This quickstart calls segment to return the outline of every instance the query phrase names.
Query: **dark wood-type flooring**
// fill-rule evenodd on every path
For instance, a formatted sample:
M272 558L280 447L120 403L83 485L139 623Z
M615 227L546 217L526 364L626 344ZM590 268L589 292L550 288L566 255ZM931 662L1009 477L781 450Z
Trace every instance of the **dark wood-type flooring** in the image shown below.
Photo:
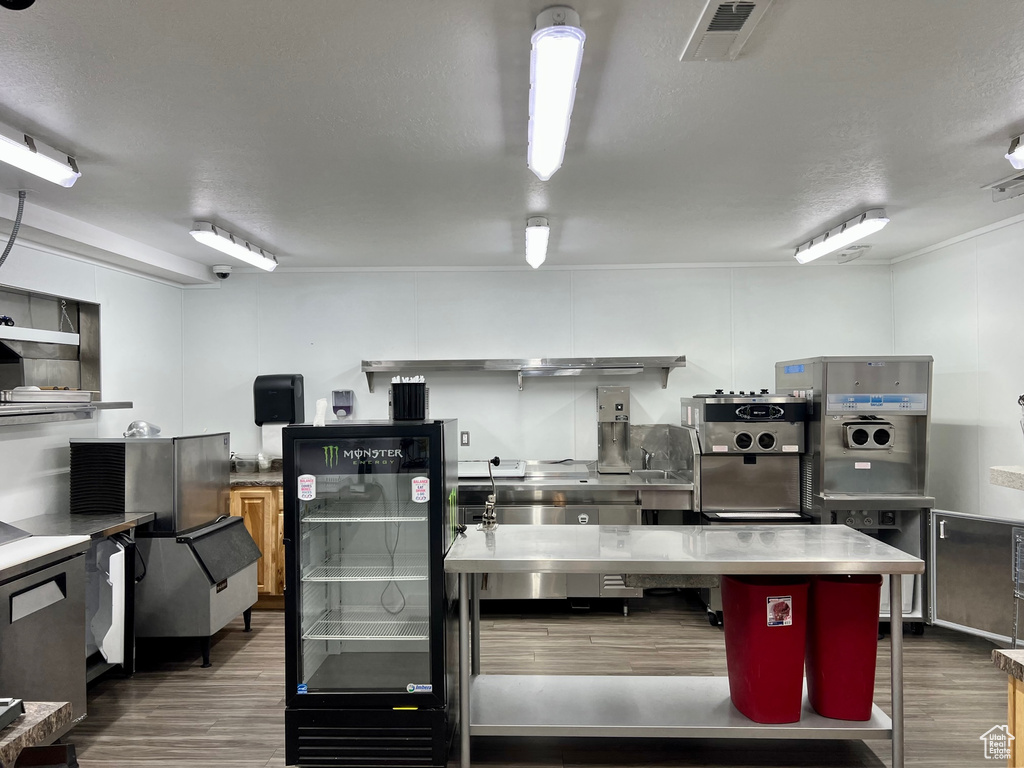
M140 667L132 679L110 677L90 687L87 719L69 734L82 768L113 766L121 768L219 766L223 768L284 767L283 697L284 693L284 616L278 612L255 612L250 635L243 632L240 618L214 637L211 668L202 670L198 643L171 641L140 643ZM587 612L571 611L564 601L485 605L482 621L482 672L497 674L609 674L726 675L723 633L709 625L700 606L685 592L635 600L629 617L623 617L618 603L601 603ZM980 734L1006 721L1006 677L990 664L991 643L930 626L923 637L905 635L906 766L938 768L994 765L984 758ZM569 766L640 766L738 768L769 766L890 766L890 742L791 741L475 739L473 764L492 768ZM889 648L887 639L879 645L876 702L889 711Z

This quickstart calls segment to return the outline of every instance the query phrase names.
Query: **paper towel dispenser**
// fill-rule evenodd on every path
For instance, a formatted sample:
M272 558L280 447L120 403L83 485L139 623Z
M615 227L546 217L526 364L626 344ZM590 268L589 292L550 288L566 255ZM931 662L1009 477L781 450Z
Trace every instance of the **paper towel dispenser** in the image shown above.
M304 422L304 409L303 376L298 374L257 375L253 386L254 408L254 420L257 425L262 426L266 423L278 423L295 424Z

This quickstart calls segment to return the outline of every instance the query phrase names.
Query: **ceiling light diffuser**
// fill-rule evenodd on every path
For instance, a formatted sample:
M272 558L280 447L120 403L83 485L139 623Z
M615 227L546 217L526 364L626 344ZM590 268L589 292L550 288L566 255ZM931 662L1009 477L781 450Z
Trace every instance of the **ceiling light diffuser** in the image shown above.
M1014 169L1019 170L1024 169L1024 145L1021 141L1021 135L1012 139L1008 152L1004 156L1010 163Z
M857 216L801 245L796 249L795 258L802 264L806 263L838 250L883 228L889 221L883 209L871 209Z
M527 220L525 243L525 251L526 261L535 269L545 262L550 232L547 219L543 217L532 217Z
M267 271L273 271L278 265L276 257L272 254L208 222L195 222L190 233L195 240L241 261Z
M9 126L0 124L0 161L4 162L69 189L81 176L74 158L58 151Z
M585 34L579 26L579 15L569 7L554 7L546 10L537 17L536 30L532 36L528 166L539 179L546 182L562 165L582 58Z

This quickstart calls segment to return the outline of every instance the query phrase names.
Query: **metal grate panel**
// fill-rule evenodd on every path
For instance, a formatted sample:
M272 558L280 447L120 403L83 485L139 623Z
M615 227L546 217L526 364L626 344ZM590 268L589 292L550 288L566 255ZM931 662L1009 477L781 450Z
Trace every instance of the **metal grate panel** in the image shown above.
M800 501L802 511L809 513L812 509L812 494L813 472L814 464L810 455L806 454L802 454L800 458Z
M425 557L409 556L398 557L393 568L388 557L377 555L361 555L355 556L335 555L322 564L308 567L303 571L302 580L307 582L320 581L424 581L428 578L428 567Z
M303 640L369 640L382 639L422 641L428 639L428 614L426 608L407 608L398 615L392 615L380 608L366 608L362 609L346 609L342 611L328 611L303 634Z
M730 2L720 4L717 9L707 29L711 32L736 32L741 29L755 9L755 2Z

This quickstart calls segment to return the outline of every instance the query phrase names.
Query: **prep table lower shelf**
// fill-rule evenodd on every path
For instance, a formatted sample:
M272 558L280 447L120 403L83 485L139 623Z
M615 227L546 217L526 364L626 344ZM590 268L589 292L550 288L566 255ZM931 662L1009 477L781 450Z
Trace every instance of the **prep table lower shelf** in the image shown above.
M635 676L477 675L472 678L470 736L623 737L662 738L802 739L891 739L892 720L875 704L869 721L844 721L821 717L810 706L805 695L801 719L797 723L770 725L755 723L736 710L730 701L727 677Z

